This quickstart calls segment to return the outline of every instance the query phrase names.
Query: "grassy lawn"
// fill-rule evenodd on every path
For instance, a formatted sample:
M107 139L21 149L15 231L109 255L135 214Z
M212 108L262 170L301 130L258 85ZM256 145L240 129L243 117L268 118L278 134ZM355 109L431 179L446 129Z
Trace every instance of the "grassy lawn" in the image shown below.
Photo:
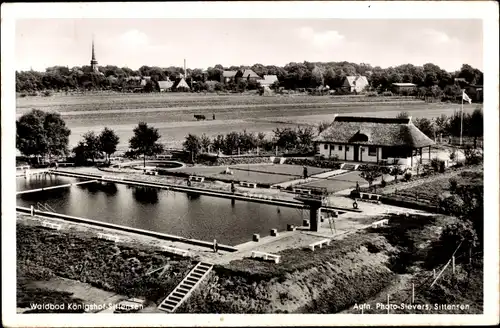
M301 178L303 174L303 167L299 165L280 164L266 165L255 165L239 164L230 166L230 169L236 170L257 172L258 173L273 173L281 175L287 175ZM316 174L324 172L331 170L317 167L307 166L309 176L310 175Z
M361 185L367 182L359 176L360 172L355 171L324 179L320 179L309 183L303 184L304 186L320 188L326 188L330 192L335 192L346 189L355 188L357 181Z
M302 166L292 165L249 165L243 164L239 165L231 166L231 170L233 171L233 175L220 174L227 168L227 166L205 167L187 167L176 171L185 172L191 174L209 177L225 179L233 179L236 181L243 181L267 184L274 184L289 181L301 177L303 168ZM314 174L323 172L329 170L312 167L308 167L309 174Z

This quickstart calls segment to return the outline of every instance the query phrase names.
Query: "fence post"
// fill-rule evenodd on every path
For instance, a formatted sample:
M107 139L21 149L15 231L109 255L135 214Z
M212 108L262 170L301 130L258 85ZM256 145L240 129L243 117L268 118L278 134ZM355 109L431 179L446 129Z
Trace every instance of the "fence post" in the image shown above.
M452 273L455 274L455 256L452 256Z
M30 207L31 212L31 216L34 216L34 207L32 204Z
M436 278L436 271L437 270L433 269L433 277Z
M412 283L412 305L415 301L415 294L414 283Z
M387 295L387 314L391 313L390 312L389 296L389 294L387 294Z

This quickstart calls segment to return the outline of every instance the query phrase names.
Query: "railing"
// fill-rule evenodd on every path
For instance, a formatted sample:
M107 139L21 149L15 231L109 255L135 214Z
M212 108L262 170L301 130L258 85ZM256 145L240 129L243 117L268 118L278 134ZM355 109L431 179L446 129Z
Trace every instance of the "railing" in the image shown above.
M50 212L56 212L49 204L45 203L43 203L37 202L36 207L37 205L37 210L41 211Z

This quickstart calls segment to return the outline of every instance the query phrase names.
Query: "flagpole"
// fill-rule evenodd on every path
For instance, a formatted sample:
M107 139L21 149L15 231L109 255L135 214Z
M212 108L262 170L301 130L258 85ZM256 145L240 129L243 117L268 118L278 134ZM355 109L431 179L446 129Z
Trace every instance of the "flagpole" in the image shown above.
M462 146L462 137L463 121L463 104L464 96L464 92L463 90L461 105L461 121L460 138L460 146Z

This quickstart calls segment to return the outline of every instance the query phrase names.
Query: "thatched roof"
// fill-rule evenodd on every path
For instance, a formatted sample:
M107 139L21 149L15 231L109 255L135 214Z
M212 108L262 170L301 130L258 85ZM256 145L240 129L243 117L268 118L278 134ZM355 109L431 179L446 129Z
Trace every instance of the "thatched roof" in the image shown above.
M237 71L223 71L223 77L231 78L236 76L235 75L237 74Z
M362 83L363 85L368 84L368 81L366 77L364 76L346 76L345 79L347 82L349 86L353 87L357 84Z
M167 81L158 81L159 88L162 89L167 89L172 88L172 87L174 83L175 82L173 82L169 80Z
M259 78L260 80L260 76L256 74L253 70L249 69L247 69L243 71L242 76L244 78Z
M411 121L411 117L403 119L393 118L359 117L336 116L331 126L320 134L314 141L321 142L348 144L373 145L380 146L407 147L418 148L433 145L434 141L429 138L416 127Z

